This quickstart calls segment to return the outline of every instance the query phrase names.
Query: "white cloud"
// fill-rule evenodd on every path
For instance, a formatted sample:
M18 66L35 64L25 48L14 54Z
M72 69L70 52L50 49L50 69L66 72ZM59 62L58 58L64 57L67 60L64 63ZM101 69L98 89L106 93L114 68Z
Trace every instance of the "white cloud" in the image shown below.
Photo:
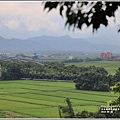
M43 5L41 5L41 2L0 2L0 17L2 17L2 22L0 18L0 21L2 24L10 28L11 29L19 29L17 28L21 26L19 26L21 22L25 25L28 30L33 31L38 31L43 28L48 28L48 30L53 31L59 30L60 28L61 27L59 22L55 22L51 19L53 19L53 16L58 15L56 12L56 10L54 10L48 14L44 11L43 10Z
M6 1L8 2L0 2L0 25L2 25L11 29L14 30L14 34L13 36L8 34L8 36L10 36L14 37L16 30L17 32L17 36L21 37L21 33L23 38L25 36L29 36L40 35L41 31L43 30L42 34L48 34L61 36L62 35L69 35L73 37L86 37L92 35L92 29L91 27L86 30L87 29L82 29L82 31L81 31L77 29L73 32L71 27L70 31L69 32L68 27L64 28L65 22L65 18L63 18L59 15L59 11L57 10L52 10L51 12L47 13L47 12L43 10L43 5L40 4L42 3L41 1L37 2L17 2L10 2ZM112 21L112 19L110 22L111 26L115 27L116 25L120 24L120 22L119 9L116 13L117 16L116 23L115 25ZM3 34L1 33L0 33L1 36ZM95 34L97 34L96 32Z

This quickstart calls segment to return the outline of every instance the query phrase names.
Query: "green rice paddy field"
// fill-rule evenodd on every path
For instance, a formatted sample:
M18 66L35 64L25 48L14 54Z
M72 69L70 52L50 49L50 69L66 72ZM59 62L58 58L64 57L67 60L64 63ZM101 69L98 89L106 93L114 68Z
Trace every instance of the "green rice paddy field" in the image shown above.
M81 111L84 110L92 111L94 112L98 110L101 105L106 105L108 101L117 97L117 94L113 94L109 92L97 92L89 91L75 90L75 83L61 82L38 81L33 80L17 80L13 81L0 81L0 117L9 117L13 118L16 117L21 118L19 117L28 118L59 118L58 110L58 106L61 105L66 105L65 99L66 97L70 98L71 101L75 112Z

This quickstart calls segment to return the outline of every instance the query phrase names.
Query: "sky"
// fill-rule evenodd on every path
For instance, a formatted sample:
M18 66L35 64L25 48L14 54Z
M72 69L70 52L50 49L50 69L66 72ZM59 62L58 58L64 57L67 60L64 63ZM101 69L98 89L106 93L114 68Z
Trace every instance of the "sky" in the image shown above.
M52 10L51 12L47 13L47 11L43 9L43 6L41 1L39 2L10 2L6 1L8 2L0 2L0 36L4 37L5 38L11 38L26 39L32 37L44 35L57 36L59 36L68 35L72 37L83 38L100 36L104 36L109 34L109 38L111 36L110 31L116 37L118 37L118 32L117 34L118 26L120 23L120 11L119 9L116 13L116 24L114 24L112 18L110 21L110 27L106 28L102 27L96 32L93 35L91 27L86 30L81 30L83 31L77 30L73 31L68 29L67 26L65 29L65 18L63 18L59 15L59 11L57 10Z

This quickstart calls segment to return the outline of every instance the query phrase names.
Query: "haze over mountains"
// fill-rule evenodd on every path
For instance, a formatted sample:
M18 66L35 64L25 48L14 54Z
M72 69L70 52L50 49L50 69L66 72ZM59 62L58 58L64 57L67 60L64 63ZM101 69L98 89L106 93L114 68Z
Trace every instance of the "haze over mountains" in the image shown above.
M105 52L109 51L117 53L120 53L120 45L112 44L106 44L108 43L106 41L104 45L104 42L96 42L96 43L93 41L97 41L98 38L89 38L89 41L86 37L86 39L80 38L71 38L71 37L67 35L59 37L49 36L44 35L42 36L38 36L30 38L24 40L18 39L6 39L2 37L0 37L0 52L27 52L44 51L73 51L90 52ZM103 40L105 41L105 40L107 41L107 38ZM90 39L92 39L91 41L90 43Z

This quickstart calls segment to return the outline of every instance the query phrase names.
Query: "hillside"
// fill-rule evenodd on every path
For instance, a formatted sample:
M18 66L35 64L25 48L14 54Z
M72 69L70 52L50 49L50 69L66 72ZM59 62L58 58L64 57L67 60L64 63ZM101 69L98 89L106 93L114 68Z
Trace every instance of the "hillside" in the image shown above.
M98 44L90 42L82 38L71 38L71 37L67 35L58 37L51 36L47 36L43 35L44 36L39 36L31 38L30 38L24 40L18 39L12 38L14 39L6 39L2 37L0 37L0 51L3 52L26 52L43 51L75 51L94 52L109 51L116 52L120 52L120 47L118 46L103 44Z

